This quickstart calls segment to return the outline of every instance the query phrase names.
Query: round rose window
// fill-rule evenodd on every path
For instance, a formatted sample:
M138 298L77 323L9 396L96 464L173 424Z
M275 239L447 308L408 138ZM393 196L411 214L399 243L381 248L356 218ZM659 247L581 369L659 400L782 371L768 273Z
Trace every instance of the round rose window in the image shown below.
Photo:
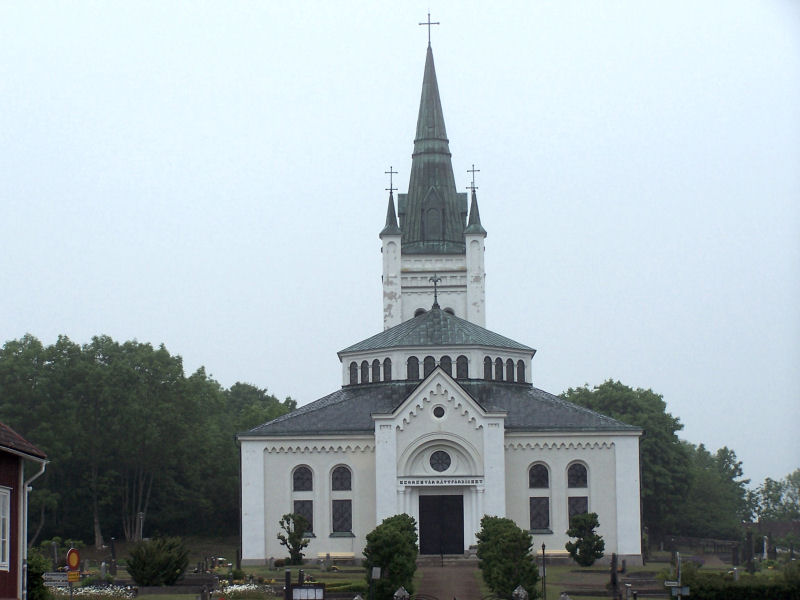
M436 451L431 455L430 460L430 464L433 469L438 472L442 472L448 469L451 464L451 459L448 453L443 451Z

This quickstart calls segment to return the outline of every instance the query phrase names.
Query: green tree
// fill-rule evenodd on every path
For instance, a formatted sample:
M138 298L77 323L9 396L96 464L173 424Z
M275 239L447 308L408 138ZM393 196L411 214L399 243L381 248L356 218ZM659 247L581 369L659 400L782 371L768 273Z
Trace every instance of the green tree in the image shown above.
M305 537L304 534L309 529L309 524L305 517L299 514L293 513L283 515L279 522L279 526L284 533L278 533L277 538L280 542L280 544L286 547L290 555L290 563L296 565L302 564L304 554L303 551L310 543L310 539Z
M50 600L50 595L44 583L43 574L49 570L50 564L48 560L35 548L28 549L27 566L27 596L28 600Z
M779 520L795 520L800 519L800 469L797 469L783 479L777 480L767 478L757 489L755 493L756 506L756 514L759 519L764 521Z
M603 538L595 532L599 524L597 513L581 513L573 516L570 520L570 527L567 531L567 535L571 538L576 538L575 542L569 541L564 545L571 557L580 565L585 567L590 566L598 559L603 557L605 547Z
M381 567L381 578L373 582L375 598L379 600L391 600L395 591L402 586L412 595L414 591L413 579L416 568L416 559L418 554L416 521L407 514L399 514L385 519L377 527L367 534L365 547L363 551L367 583L370 582L372 567Z
M687 494L689 455L676 434L683 427L678 418L668 413L662 396L650 390L633 389L617 381L609 380L593 388L586 386L568 390L560 396L569 401L643 429L645 433L640 442L642 517L644 526L648 529L651 539L657 539L677 530L679 509Z
M538 568L531 553L532 539L529 533L519 528L513 520L495 516L484 516L481 521L481 530L478 534L477 556L484 581L494 594L501 598L510 599L513 591L517 586L521 586L528 592L530 599L537 596L537 582L539 578Z
M166 537L138 543L131 549L126 568L131 577L138 586L172 586L183 574L188 564L188 550L181 539L176 537Z
M740 537L741 521L750 519L746 485L750 481L742 478L743 472L734 452L726 447L721 448L714 455L707 451L703 444L696 447L686 442L685 447L690 458L689 469L689 489L685 499L679 509L679 525L675 533L691 536L736 539Z

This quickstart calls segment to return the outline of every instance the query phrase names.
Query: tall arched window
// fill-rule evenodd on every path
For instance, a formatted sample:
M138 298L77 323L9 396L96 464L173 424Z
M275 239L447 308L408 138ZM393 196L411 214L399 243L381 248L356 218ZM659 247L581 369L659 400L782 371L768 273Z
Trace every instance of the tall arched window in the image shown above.
M352 536L352 471L346 466L341 465L334 468L331 473L331 530L334 537L346 534Z
M305 518L308 523L307 533L313 532L313 476L310 468L306 466L297 466L292 473L292 512L300 515Z
M546 532L550 531L550 499L549 472L547 466L541 463L535 463L529 469L528 474L530 494L529 499L529 507L530 527L531 531Z
M372 367L371 382L378 382L381 380L380 375L380 362L378 359L374 359L372 363Z
M488 356L484 358L484 380L492 380L492 359Z
M588 500L588 472L585 465L580 463L573 463L568 467L567 476L568 488L570 488L570 492L568 496L568 513L569 519L578 514L588 513L589 509Z
M417 357L412 357L408 358L407 369L407 379L413 381L419 380L419 361Z
M503 362L501 358L497 358L495 361L495 372L494 376L495 380L499 381L503 381Z
M369 383L369 364L366 360L361 362L361 383Z
M522 383L526 382L525 371L525 363L522 359L517 362L517 381Z
M466 356L461 355L457 358L456 365L456 375L457 379L467 379L469 375L468 374L468 360Z
M383 362L383 367L384 375L383 380L389 382L387 381L392 381L391 358L386 358Z
M354 385L358 383L358 366L356 362L351 362L349 368L349 384Z
M427 356L424 360L423 367L424 365L424 377L426 377L432 373L436 366L436 362L433 356Z
M509 359L506 362L506 381L510 382L514 382L514 364L513 360Z
M441 356L439 365L448 375L452 376L452 364L450 356Z

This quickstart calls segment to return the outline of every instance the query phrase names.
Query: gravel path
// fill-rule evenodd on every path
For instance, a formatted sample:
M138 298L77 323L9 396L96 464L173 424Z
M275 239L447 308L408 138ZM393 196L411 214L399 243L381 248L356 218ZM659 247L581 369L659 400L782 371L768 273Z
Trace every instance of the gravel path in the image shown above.
M481 595L476 578L477 562L464 562L466 563L441 566L422 566L418 568L423 576L416 595L424 596L429 599L432 597L438 600L481 600Z

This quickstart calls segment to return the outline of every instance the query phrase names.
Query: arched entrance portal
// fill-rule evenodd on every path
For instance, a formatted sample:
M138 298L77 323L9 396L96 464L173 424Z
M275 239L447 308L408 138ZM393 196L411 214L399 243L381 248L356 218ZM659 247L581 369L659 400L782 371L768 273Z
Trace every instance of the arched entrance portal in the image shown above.
M464 550L464 497L460 494L449 494L445 495L419 495L419 542L420 554L462 554Z

